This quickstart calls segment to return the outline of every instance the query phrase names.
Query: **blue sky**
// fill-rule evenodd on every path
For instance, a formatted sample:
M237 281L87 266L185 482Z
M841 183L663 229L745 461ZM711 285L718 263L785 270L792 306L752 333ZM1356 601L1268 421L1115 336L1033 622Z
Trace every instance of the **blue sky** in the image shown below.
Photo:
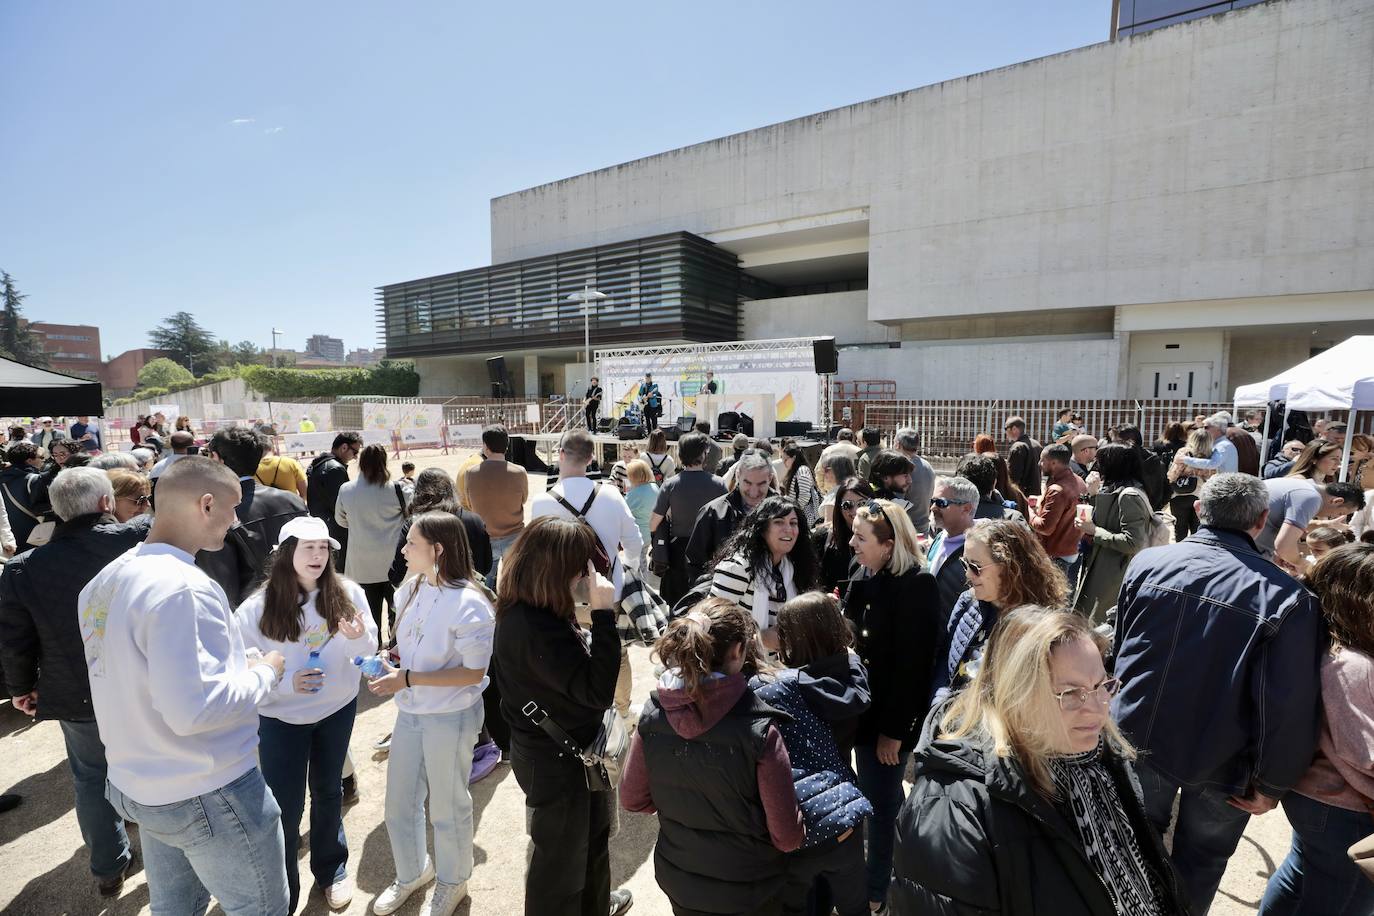
M191 311L216 337L268 346L273 325L285 331L281 345L299 349L313 332L343 337L347 348L376 345L372 290L377 285L488 264L490 198L593 169L798 116L1106 40L1111 0L836 3L826 2L560 3L364 2L56 2L5 0L0 5L0 267L15 275L31 319L99 325L106 354L146 345L146 332L175 310Z

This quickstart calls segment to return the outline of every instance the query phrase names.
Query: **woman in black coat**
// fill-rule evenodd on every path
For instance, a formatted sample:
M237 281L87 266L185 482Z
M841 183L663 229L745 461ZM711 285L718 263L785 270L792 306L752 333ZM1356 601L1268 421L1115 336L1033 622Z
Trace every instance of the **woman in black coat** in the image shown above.
M1104 670L1106 643L1079 614L1027 606L1005 615L993 631L984 663L968 688L930 713L916 758L915 782L900 814L890 909L892 916L1170 916L1189 913L1164 847L1147 820L1132 762L1136 754L1111 721L1108 704L1119 683Z
M891 873L895 818L902 801L902 774L929 706L929 685L936 653L943 634L944 621L940 618L938 586L933 576L925 571L925 559L917 544L915 529L904 511L888 500L870 500L857 508L851 542L856 557L871 575L852 582L843 609L855 632L854 648L868 672L871 706L860 719L854 748L859 788L873 805L874 815L868 820L868 895L872 904L885 902Z

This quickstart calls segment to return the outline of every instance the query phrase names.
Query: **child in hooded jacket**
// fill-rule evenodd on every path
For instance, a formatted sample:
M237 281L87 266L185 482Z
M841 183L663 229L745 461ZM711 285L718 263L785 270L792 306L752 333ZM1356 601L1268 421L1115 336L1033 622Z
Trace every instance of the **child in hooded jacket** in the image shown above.
M799 849L804 839L802 815L793 786L791 763L778 724L790 718L749 691L746 678L762 667L753 617L724 599L707 599L670 625L654 648L666 670L644 708L623 771L620 793L625 810L659 814L660 829L655 851L655 877L671 903L675 916L695 916L700 913L769 916L780 913L787 870L786 853Z

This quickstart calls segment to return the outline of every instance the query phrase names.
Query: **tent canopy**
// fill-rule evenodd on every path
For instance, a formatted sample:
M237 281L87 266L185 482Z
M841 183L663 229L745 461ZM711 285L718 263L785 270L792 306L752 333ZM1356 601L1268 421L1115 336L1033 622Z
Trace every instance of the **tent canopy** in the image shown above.
M103 416L102 386L99 382L67 375L0 357L0 416L68 415Z
M1237 387L1235 394L1235 407L1265 406L1269 401L1287 401L1289 409L1312 410L1366 409L1374 408L1374 335L1351 337L1337 345L1265 381ZM1357 393L1361 399L1355 404Z

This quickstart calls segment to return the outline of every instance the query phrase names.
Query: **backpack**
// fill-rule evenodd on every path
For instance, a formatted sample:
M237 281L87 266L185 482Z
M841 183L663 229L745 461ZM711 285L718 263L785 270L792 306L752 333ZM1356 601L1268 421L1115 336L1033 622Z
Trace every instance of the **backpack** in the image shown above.
M660 462L655 463L652 457L646 453L645 457L647 458L652 470L654 482L659 485L663 484L665 477L662 471L662 467L667 461L669 456L665 454Z
M605 577L610 578L612 574L612 560L600 538L587 520L586 515L595 501L600 488L600 484L594 484L591 492L586 502L580 511L575 508L559 493L555 491L549 491L555 500L571 513L573 517L591 530L595 547L591 560L596 571Z

